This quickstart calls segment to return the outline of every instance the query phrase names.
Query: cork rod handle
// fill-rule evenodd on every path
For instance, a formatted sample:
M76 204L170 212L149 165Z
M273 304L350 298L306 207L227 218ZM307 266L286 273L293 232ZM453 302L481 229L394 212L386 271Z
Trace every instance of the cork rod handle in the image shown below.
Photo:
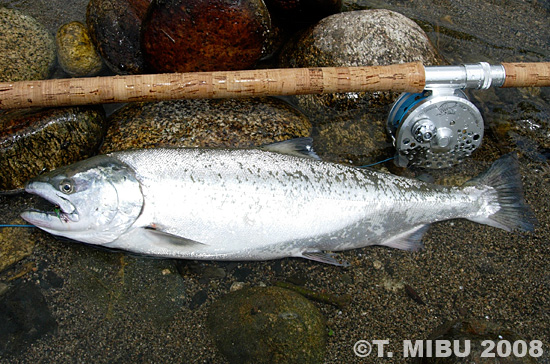
M542 63L504 63L502 64L505 70L506 77L502 87L546 87L550 86L550 62Z
M33 81L6 82L0 83L0 109L97 104L169 100L174 99L213 98L227 98L327 93L379 91L418 92L423 90L425 83L424 68L420 62L385 66L305 68L285 69L261 69L255 70L136 75L84 78L56 79Z

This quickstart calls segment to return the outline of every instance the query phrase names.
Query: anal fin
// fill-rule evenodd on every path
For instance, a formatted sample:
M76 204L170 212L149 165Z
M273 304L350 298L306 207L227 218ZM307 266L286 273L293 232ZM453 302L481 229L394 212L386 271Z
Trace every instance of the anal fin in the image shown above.
M411 251L417 251L423 248L423 245L421 240L425 232L428 231L430 224L423 225L417 226L411 229L401 233L393 236L379 244L380 245L388 247Z
M301 255L304 258L319 262L333 265L338 266L347 267L351 265L345 260L341 258L339 254L327 252L319 251L312 251L310 252L302 252Z

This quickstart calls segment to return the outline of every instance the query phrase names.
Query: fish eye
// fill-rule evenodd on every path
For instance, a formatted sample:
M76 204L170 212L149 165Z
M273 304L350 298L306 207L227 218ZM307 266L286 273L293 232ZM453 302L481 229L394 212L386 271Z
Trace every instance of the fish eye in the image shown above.
M68 179L64 179L66 180L61 181L59 185L59 187L60 191L66 194L70 194L74 192L74 186L72 181Z

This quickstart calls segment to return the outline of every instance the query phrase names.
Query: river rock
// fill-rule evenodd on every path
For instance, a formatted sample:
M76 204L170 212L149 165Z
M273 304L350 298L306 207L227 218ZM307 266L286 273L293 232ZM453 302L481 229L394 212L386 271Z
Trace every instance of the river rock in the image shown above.
M299 294L292 291L277 287L253 287L231 292L214 303L210 308L207 320L207 326L217 347L230 363L323 363L326 349L326 331L324 319L320 312L315 305Z
M22 13L14 9L0 8L0 82L10 81L33 80L46 79L51 75L55 66L56 55L55 50L55 43L53 38L42 25L33 18Z
M87 10L86 20L92 40L108 67L117 74L132 74L145 73L145 63L140 43L143 19L145 18L151 0L90 0Z
M196 147L250 147L296 137L309 136L311 127L309 120L302 114L281 100L273 98L254 98L237 100L232 99L222 100L186 100L128 104L110 117L110 125L101 152L105 153L113 151L137 148L149 148L161 146Z
M105 117L102 109L94 107L72 107L68 108L13 110L0 114L0 171L0 189L6 190L23 187L26 181L42 172L75 162L93 155L97 150L104 134L105 126Z
M152 3L144 28L143 44L146 60L153 70L159 72L180 72L247 69L251 67L261 58L271 21L267 8L262 0L243 1L231 0L163 0Z
M66 73L74 77L96 76L100 71L103 64L102 60L91 41L88 31L85 25L77 21L73 21L62 26L58 30L56 36L56 43L57 47L59 64Z
M392 11L379 9L347 12L329 16L307 31L297 41L284 48L281 58L281 66L286 67L361 66L392 64L417 61L430 65L441 63L436 51L421 28L411 20L400 14ZM389 156L387 152L392 149L392 143L386 132L386 119L391 105L399 94L394 92L357 93L294 96L294 101L310 117L315 127L313 136L320 140L318 152L324 159L341 162L350 162L360 164L367 164Z

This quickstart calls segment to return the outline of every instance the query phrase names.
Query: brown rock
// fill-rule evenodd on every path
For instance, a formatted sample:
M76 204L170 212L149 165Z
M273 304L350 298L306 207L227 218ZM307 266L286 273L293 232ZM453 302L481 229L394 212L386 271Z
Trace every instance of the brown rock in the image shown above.
M144 72L144 60L140 44L140 39L143 19L144 19L151 0L90 0L87 10L86 21L89 28L91 38L99 51L105 62L112 71L119 74L136 74Z
M143 48L146 60L153 70L159 72L180 72L245 69L251 67L261 58L271 21L266 7L262 0L245 1L229 0L159 0L151 5L148 18L144 26Z

